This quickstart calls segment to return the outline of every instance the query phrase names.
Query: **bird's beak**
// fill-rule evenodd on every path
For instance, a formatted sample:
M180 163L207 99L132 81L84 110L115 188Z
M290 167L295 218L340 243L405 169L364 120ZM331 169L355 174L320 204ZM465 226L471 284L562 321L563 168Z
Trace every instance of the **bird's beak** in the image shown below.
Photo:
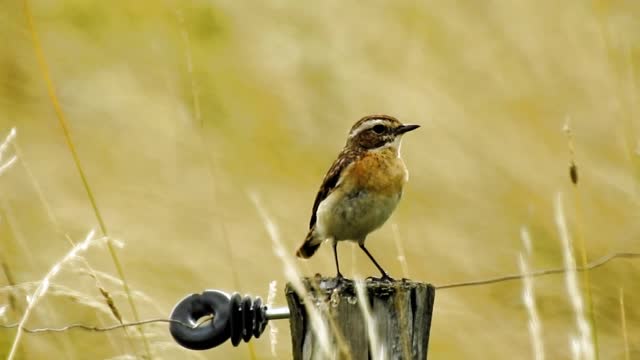
M400 135L405 133L416 129L420 127L419 125L403 125L395 129L395 131L396 135Z

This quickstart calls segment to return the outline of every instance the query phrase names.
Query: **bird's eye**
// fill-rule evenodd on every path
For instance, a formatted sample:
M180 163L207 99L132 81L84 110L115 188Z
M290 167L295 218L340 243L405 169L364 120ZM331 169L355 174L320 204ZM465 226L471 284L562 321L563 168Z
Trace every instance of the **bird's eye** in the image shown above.
M382 134L386 129L387 128L383 125L379 124L377 125L376 125L372 128L374 132L378 134Z

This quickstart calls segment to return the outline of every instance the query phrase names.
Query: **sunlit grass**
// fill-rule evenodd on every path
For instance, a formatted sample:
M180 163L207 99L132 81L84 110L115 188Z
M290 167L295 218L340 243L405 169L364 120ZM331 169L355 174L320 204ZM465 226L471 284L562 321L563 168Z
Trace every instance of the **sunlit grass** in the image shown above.
M397 252L397 257L402 269L402 273L403 277L409 279L410 277L409 271L409 267L406 258L405 251L402 240L401 240L397 224L393 222L392 227L393 237Z
M59 101L54 84L52 79L33 16L31 10L29 0L23 0L25 17L27 21L39 67L47 89L48 95L55 112L58 121L62 129L67 146L71 154L82 183L92 207L102 234L106 237L109 253L119 276L122 280L125 293L135 320L140 322L140 317L132 296L122 265L116 253L115 248L109 236L106 225L100 211L95 197L89 183L72 139L68 122ZM142 328L138 328L147 357L151 359L151 352L149 345ZM10 355L14 354L15 348L15 344L11 351ZM18 340L20 333L20 329L16 338Z
M564 211L561 194L558 194L555 199L554 206L554 215L561 241L565 268L570 270L565 273L565 278L567 290L575 315L576 324L578 335L570 335L570 341L573 358L590 360L596 357L595 347L592 330L587 318L588 309L585 309L583 296L578 284L578 275L576 270L576 262L573 254L574 250L567 226Z
M619 292L620 318L621 331L623 339L624 351L625 360L629 360L630 358L629 338L628 333L626 321L625 307L624 300L624 289L620 287Z
M532 246L529 232L524 226L521 230L521 239L523 244L524 250L519 257L519 267L521 272L524 276L523 281L523 289L522 298L528 314L529 320L528 325L534 359L541 360L545 360L544 343L542 335L542 327L536 303L533 277L525 275L530 273L529 259L531 255Z
M365 5L331 0L312 4L289 1L270 3L173 1L163 2L29 1L47 71L43 72L34 49L29 23L20 2L8 2L0 18L0 137L3 141L14 127L18 136L2 152L1 166L16 157L0 174L0 288L3 323L19 322L27 296L53 263L69 250L65 235L80 239L99 217L113 239L126 239L126 248L117 250L118 267L125 268L130 295L111 255L91 250L85 261L60 273L31 316L30 327L60 326L74 322L103 325L118 324L111 300L124 321L136 318L125 304L133 299L141 318L163 316L185 294L209 288L260 294L273 279L281 284L293 277L316 274L333 275L335 270L330 250L322 247L319 253L287 277L261 214L243 189L255 189L266 217L277 226L280 254L290 254L306 233L311 205L320 181L344 142L348 128L359 116L383 112L422 126L401 150L412 175L394 217L367 240L372 252L381 254L391 273L439 285L518 273L517 254L524 253L517 231L526 223L533 241L527 264L531 270L563 267L564 255L554 222L553 195L559 190L566 194L564 216L574 242L576 266L614 252L639 251L640 125L637 121L640 77L637 49L640 43L640 5L635 2L532 1L516 2L376 2ZM521 299L524 284L516 281L442 291L436 304L430 342L430 357L455 359L536 357L527 323L531 316ZM597 355L604 359L636 355L640 313L631 305L639 302L637 261L619 260L576 278ZM143 340L118 331L107 333L70 332L53 335L23 334L19 358L129 358L142 355ZM564 276L535 277L535 302L546 359L572 358L568 335L577 335L574 306ZM146 326L150 354L166 358L290 358L289 326L281 322L274 356L266 336L235 348L226 345L211 351L195 353L177 348L162 326ZM371 275L375 269L359 253L346 251L340 261L353 273ZM8 353L15 330L0 329L0 357ZM579 165L579 187L572 186L567 173L567 160ZM570 116L574 154L567 156L568 141L561 128ZM60 131L60 115L66 120L67 138ZM87 191L97 198L89 205Z
M278 329L274 322L269 322L268 326L269 328L269 336L271 348L271 354L273 357L277 357L277 348L276 348L278 341ZM268 294L267 299L265 303L268 309L274 307L277 294L277 283L275 280L270 282Z
M572 132L568 118L564 128L567 138L570 157L569 174L570 180L573 185L573 197L576 222L576 235L578 246L578 251L580 262L580 266L586 267L589 262L587 255L587 251L582 226L582 205L580 185L580 174L581 170L578 166L576 158L576 153ZM592 289L589 272L586 271L581 274L582 280L582 287L585 294L585 299L587 316L589 321L590 331L592 333L594 346L594 355L597 360L599 356L597 329L595 318L593 302Z
M46 275L42 279L33 293L27 297L27 306L18 324L17 331L9 352L8 360L14 359L18 350L18 346L23 333L23 327L28 320L32 311L40 300L47 292L54 277L61 271L62 267L75 258L90 247L94 238L95 231L91 230L84 240L73 247L71 249L62 259L54 264Z
M0 144L0 175L14 164L17 159L17 155L13 155L6 160L3 159L4 153L6 152L9 145L16 135L16 129L13 127L5 138Z
M263 206L258 194L250 191L249 196L257 210L268 234L273 244L273 250L278 257L282 261L283 270L286 275L287 279L301 298L306 299L305 306L312 330L319 343L318 351L321 350L321 355L328 358L335 356L335 351L330 344L329 329L324 317L321 313L319 308L314 305L311 298L301 280L301 274L295 264L295 260L290 253L284 246L280 238L279 231L276 225L270 217Z

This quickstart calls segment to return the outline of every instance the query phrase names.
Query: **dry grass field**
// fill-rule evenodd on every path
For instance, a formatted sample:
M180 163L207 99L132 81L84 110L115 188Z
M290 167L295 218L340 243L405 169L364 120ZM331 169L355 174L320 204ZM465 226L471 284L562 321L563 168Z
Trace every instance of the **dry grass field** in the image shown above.
M210 288L267 296L270 281L279 283L275 305L284 305L285 273L260 213L266 211L291 255L306 234L311 206L321 179L343 145L350 126L362 116L381 112L422 127L406 136L401 150L411 175L399 207L387 224L368 238L368 247L392 275L443 285L521 272L521 257L530 270L563 267L570 252L579 265L615 252L640 252L640 2L627 0L453 1L167 1L4 0L0 2L0 142L15 128L15 137L3 148L0 166L15 158L0 174L0 325L20 322L28 308L27 328L58 327L73 323L104 326L117 324L114 307L124 321L167 317L174 304L186 294ZM589 359L590 348L598 359L640 359L640 260L618 259L578 277L578 294L561 274L533 278L536 319L525 304L524 281L439 290L437 294L429 349L429 359L565 359ZM144 337L133 328L104 332L21 333L16 345L17 330L0 328L0 357L12 355L16 359L127 359L151 356L155 359L289 359L292 354L287 321L279 321L274 356L268 334L236 349L229 344L204 352L185 351L173 342L164 323L143 325ZM376 269L356 247L346 243L339 248L345 275L377 275ZM330 246L323 246L310 261L296 263L305 275L335 273ZM563 251L557 198L561 201L573 252ZM576 162L580 181L575 187L568 178L570 161ZM586 318L591 339L581 343L580 318ZM67 256L94 229L91 246ZM528 253L520 234L524 227L532 238ZM114 302L111 309L100 289ZM530 333L532 320L540 326ZM259 197L262 210L251 200ZM123 275L130 292L123 290Z

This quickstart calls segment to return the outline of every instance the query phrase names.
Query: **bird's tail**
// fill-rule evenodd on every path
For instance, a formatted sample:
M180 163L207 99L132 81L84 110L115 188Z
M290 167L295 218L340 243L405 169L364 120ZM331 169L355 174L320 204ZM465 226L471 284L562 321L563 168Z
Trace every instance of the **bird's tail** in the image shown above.
M296 255L297 257L306 259L311 257L317 250L320 246L322 242L315 237L314 234L315 227L310 229L308 234L304 242L301 247L297 250Z

